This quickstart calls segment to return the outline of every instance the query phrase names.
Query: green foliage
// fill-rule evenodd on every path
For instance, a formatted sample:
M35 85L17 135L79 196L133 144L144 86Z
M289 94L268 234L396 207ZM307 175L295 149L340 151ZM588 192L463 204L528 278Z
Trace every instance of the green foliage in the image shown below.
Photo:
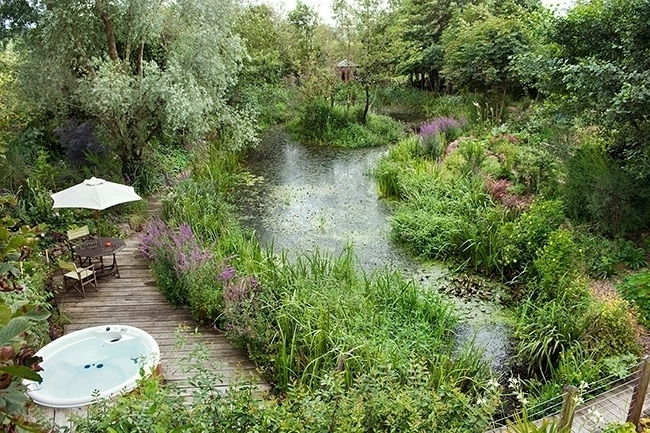
M476 404L453 387L445 386L435 389L428 383L425 369L419 364L414 364L407 375L400 377L381 367L365 373L360 379L357 387L345 388L341 374L334 374L325 379L316 390L293 384L285 399L262 395L251 383L237 383L224 392L218 388L221 379L215 371L219 369L218 361L209 360L203 350L197 349L182 361L182 369L188 373L189 381L195 385L190 404L186 402L179 389L162 386L155 378L141 379L139 392L99 402L89 408L88 416L74 419L76 430L81 433L170 432L241 431L272 431L280 433L300 432L313 433L328 431L355 432L433 431L439 428L448 431L481 431L486 430L496 396L493 391L485 390L485 403Z
M587 274L591 277L604 279L617 274L618 272L617 266L619 262L619 256L616 242L595 234L583 233L578 233L578 239L587 267Z
M202 265L185 276L183 280L187 294L187 302L193 319L199 323L214 322L220 317L224 310L223 283L219 277L225 266L221 263L213 260Z
M331 107L325 100L316 99L300 108L298 118L290 125L290 129L298 140L316 143L327 143L339 147L354 148L375 146L396 143L402 135L401 125L387 116L375 115L370 115L365 125L360 124L360 111L356 107L350 110L340 106Z
M504 213L493 205L489 195L485 192L482 179L463 177L450 179L436 174L435 170L411 176L408 184L403 186L406 200L393 214L392 227L393 236L415 254L428 258L456 260L463 267L490 274L498 271L500 253L497 236L500 227L504 222Z
M572 285L563 295L545 302L527 300L518 310L515 326L514 336L517 340L517 359L521 366L527 366L529 372L546 377L551 373L555 384L560 386L580 380L593 380L593 376L612 369L615 357L628 354L637 355L642 351L636 340L636 319L627 302L619 300L598 301L590 299L584 286L575 280Z
M27 404L28 400L22 380L25 379L41 383L42 379L38 373L40 358L34 357L36 351L27 344L28 331L32 326L36 327L43 326L49 314L23 300L22 302L11 305L0 302L0 370L2 374L0 378L0 428L5 431L13 431L17 428L30 429L36 429L40 427L27 420Z
M38 238L36 236L41 232L38 226L33 228L26 226L18 227L19 221L15 220L6 213L0 221L0 284L5 290L9 288L22 273L22 262L28 258ZM0 196L0 208L5 212L9 206L15 206L17 202L14 196Z
M637 432L636 426L633 423L630 422L626 423L609 423L603 428L602 433L633 433Z
M506 433L569 433L569 428L560 429L558 420L544 419L538 423L537 420L529 420L525 415L522 417L517 415L513 421L508 421L508 425L506 429Z
M618 287L618 290L624 298L634 303L639 310L642 319L646 324L650 322L650 271L646 270L642 270L625 278Z
M443 38L444 58L443 75L459 88L471 91L494 92L505 93L506 88L516 88L519 84L510 64L513 57L529 49L527 37L521 20L496 16L492 16L483 20L451 26L447 29Z
M471 357L449 359L451 347L445 338L455 321L451 306L433 293L423 291L396 274L383 273L371 279L358 275L354 268L350 252L336 259L322 257L317 253L301 257L294 263L289 263L286 258L271 262L259 270L258 278L262 282L261 293L242 296L234 292L226 296L226 326L230 328L229 335L250 351L253 359L265 366L268 377L279 389L286 389L292 383L297 382L316 387L331 372L340 372L348 386L352 386L358 377L377 366L385 364L401 376L415 359L425 361L431 380L437 384L452 383L465 389L472 386L465 379L475 373L480 378L484 373L481 364Z
M535 297L541 301L546 301L568 295L583 298L586 294L579 283L576 287L575 281L582 275L581 258L578 247L574 241L572 233L564 229L559 229L549 234L544 246L537 250L536 256L532 263L533 274L530 286ZM573 292L576 288L578 292Z
M559 201L541 200L533 203L530 208L513 221L505 223L500 229L499 235L503 246L501 259L503 268L507 275L512 275L523 271L534 258L539 250L545 246L551 233L557 229L564 222L563 203Z
M75 418L75 431L82 433L97 433L101 432L110 433L160 433L164 432L177 433L188 431L191 424L190 412L184 403L184 398L176 388L163 385L159 378L154 376L139 379L137 392L119 396L111 400L105 399L89 406L88 416Z
M458 149L459 154L463 157L464 163L460 168L462 173L465 174L478 175L482 165L487 158L482 141L469 139L470 140L464 140L459 144Z
M431 134L425 137L421 137L421 139L418 148L418 153L423 156L438 161L443 157L447 148L448 142L445 133L437 133L435 134Z
M637 182L627 173L621 170L613 160L609 158L605 151L599 143L585 142L567 162L567 178L565 183L564 194L570 216L581 221L591 221L599 225L604 232L619 236L644 226L646 222L647 207L643 185L636 187Z
M595 300L591 303L589 312L590 322L586 332L585 343L589 349L595 353L597 359L607 358L629 354L638 355L643 351L637 339L637 314L628 301L619 299L610 299L605 301Z
M254 141L254 126L247 112L228 103L227 92L235 85L243 54L242 41L233 29L236 18L236 7L230 2L221 2L216 8L212 2L183 1L168 5L148 1L130 5L114 2L97 2L92 5L73 1L47 9L49 13L41 15L38 25L33 27L27 39L29 58L22 69L21 81L27 98L40 108L40 116L54 116L60 121L74 117L92 119L100 135L121 161L123 173L133 179L145 156L143 151L152 138L161 138L165 134L181 135L187 140L195 140L214 130L219 130L232 148L240 148ZM32 82L47 83L47 89L34 90ZM86 10L82 17L78 16L81 9Z
M395 146L390 148L386 157L380 159L374 173L377 180L378 187L381 195L390 198L404 198L404 176L408 176L408 172L403 168L412 161L418 146L418 139L414 136L401 141Z
M618 167L625 166L625 171L643 183L643 187L647 188L650 149L647 145L649 129L647 114L649 107L648 91L650 82L646 72L650 66L647 55L650 30L650 18L646 0L587 1L575 6L566 15L558 20L553 38L558 44L560 53L549 61L544 73L551 78L544 90L553 94L563 107L588 123L602 125L613 139L612 153ZM605 41L617 40L615 47Z
M638 270L643 267L647 266L646 254L644 250L640 248L635 247L631 241L625 240L621 240L620 253L620 257L622 262L628 267L633 270Z
M543 303L539 303L528 300L524 302L518 310L515 328L513 334L517 342L516 354L519 365L523 366L531 373L541 372L546 375L553 369L557 367L561 354L567 352L581 340L588 325L586 314L587 304L584 300L576 303L569 295Z

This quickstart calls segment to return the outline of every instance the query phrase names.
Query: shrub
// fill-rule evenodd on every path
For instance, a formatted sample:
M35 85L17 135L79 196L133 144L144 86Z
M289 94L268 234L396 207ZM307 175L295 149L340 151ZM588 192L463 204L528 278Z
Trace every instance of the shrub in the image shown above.
M321 99L314 99L299 110L298 118L289 124L288 128L297 140L313 143L324 143L346 148L353 148L366 147L396 143L403 135L402 127L398 122L386 116L369 114L366 125L360 125L361 112L359 107L347 110L339 106L332 107L325 101Z
M647 193L647 187L640 186L629 174L621 170L611 158L606 154L602 144L589 141L582 145L568 161L566 170L567 174L564 191L565 201L568 205L569 215L581 221L592 221L598 224L602 230L607 233L619 236L647 225L647 202L644 198Z
M183 281L186 287L186 296L190 311L194 320L200 323L213 323L221 316L224 310L223 281L221 275L225 269L225 265L221 262L213 258L201 264L195 269L184 276Z
M374 146L394 144L404 137L404 128L400 123L387 116L375 114L369 114L366 127L373 137Z
M289 125L289 129L299 140L303 140L309 142L321 142L325 141L325 137L331 136L332 130L337 130L346 128L349 124L354 122L352 115L341 108L335 107L331 107L327 101L318 98L311 101L300 108L297 119Z
M631 275L625 278L617 288L623 297L633 303L638 307L642 319L646 324L650 323L650 271L646 270L642 271Z
M563 204L559 201L540 200L533 203L530 208L513 221L506 223L498 229L502 247L501 258L501 265L504 270L505 275L511 276L524 270L535 257L537 253L547 242L549 236L554 231L564 222Z
M619 263L617 246L615 242L596 234L584 233L577 231L577 239L585 259L587 274L591 277L604 279L612 276L618 273L617 264Z
M638 355L642 352L641 347L637 341L637 314L627 301L619 299L611 299L606 301L592 300L588 314L590 321L583 340L596 355L598 359L624 354L631 354Z
M621 240L620 251L620 257L622 262L631 269L638 270L643 267L647 266L646 254L644 250L640 248L635 247L631 241L625 240Z
M576 282L582 273L579 249L573 240L573 236L568 230L559 229L549 235L547 242L537 253L537 257L532 263L533 275L530 284L535 297L541 301L549 300L567 295L580 299L586 297L586 290L585 286Z
M335 373L325 378L315 390L300 384L291 385L286 398L275 398L263 395L250 383L237 383L225 392L218 391L219 377L214 371L219 368L202 355L193 354L182 362L195 389L188 402L183 398L181 389L162 386L155 377L140 380L139 392L99 402L89 407L87 416L74 418L75 431L82 433L113 432L181 432L196 433L208 431L271 431L279 433L303 432L312 433L327 431L347 432L442 431L483 431L487 429L498 394L493 388L480 390L476 395L467 396L457 388L445 385L438 387L430 386L425 368L419 363L413 363L406 375L400 377L382 366L363 373L355 387L346 388L341 374Z

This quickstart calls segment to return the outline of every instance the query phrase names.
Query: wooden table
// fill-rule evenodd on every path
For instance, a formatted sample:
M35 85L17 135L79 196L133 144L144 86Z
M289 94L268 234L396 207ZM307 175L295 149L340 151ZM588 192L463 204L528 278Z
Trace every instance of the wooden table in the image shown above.
M75 248L75 252L78 256L90 258L92 263L92 258L99 258L99 268L97 271L97 277L101 277L117 275L118 278L120 278L119 270L115 255L118 252L126 247L125 241L121 239L105 237L90 239ZM104 263L103 256L112 256L112 262L109 266Z

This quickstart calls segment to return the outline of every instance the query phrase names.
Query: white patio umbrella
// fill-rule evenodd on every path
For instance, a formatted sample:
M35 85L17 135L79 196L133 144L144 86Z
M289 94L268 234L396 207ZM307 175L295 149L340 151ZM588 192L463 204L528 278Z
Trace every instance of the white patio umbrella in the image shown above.
M98 219L100 211L118 204L139 200L142 198L135 192L133 187L92 177L78 184L58 192L50 194L54 201L53 208L83 208L95 210L95 217Z

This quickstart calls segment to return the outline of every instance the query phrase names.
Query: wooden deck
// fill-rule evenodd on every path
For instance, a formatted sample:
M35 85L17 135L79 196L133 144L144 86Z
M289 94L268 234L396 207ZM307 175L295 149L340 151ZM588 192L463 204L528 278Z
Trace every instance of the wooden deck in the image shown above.
M126 248L117 254L117 260L121 277L107 277L99 280L97 293L91 288L86 290L86 299L73 289L58 295L57 299L60 311L71 322L63 326L66 334L76 330L99 325L124 325L137 327L151 334L157 341L161 351L163 375L165 382L183 388L187 394L191 394L191 389L187 382L187 374L179 369L178 362L200 342L209 352L210 358L216 362L214 368L222 377L221 388L225 390L234 381L246 378L263 390L269 386L257 375L254 366L244 353L233 348L223 335L206 326L199 326L193 321L187 308L175 309L165 300L156 286L155 279L137 248L137 238L133 237L126 240ZM68 410L51 413L58 424L67 423ZM182 337L186 344L180 348L175 347L178 341L177 332L183 327Z

